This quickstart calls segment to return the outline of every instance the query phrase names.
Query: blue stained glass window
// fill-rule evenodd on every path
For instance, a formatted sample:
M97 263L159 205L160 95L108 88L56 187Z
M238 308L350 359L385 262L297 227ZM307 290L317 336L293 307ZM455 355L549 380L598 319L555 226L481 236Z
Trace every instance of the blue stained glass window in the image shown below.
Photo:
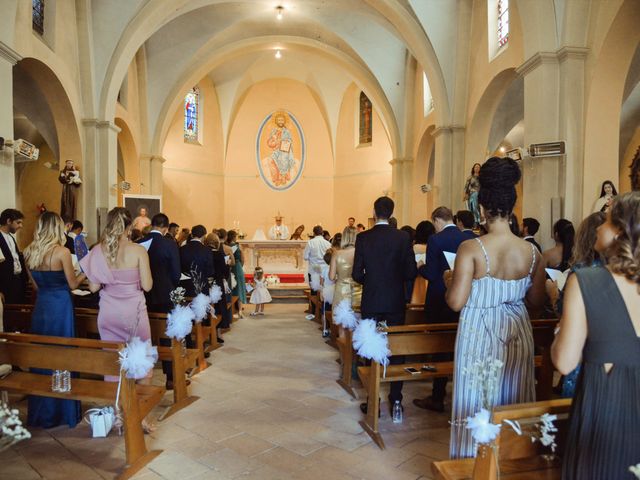
M45 10L44 0L32 0L32 28L41 35L45 34L44 33L44 8Z
M198 138L199 118L198 120L199 110L199 91L198 87L193 87L186 95L184 101L184 140L190 142L197 142Z

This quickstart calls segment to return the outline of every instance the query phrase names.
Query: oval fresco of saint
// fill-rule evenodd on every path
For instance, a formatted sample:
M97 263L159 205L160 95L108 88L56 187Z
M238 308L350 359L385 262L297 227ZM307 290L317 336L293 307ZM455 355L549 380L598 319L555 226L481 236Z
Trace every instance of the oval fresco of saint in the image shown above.
M289 189L297 182L301 175L304 165L306 152L303 132L300 125L294 115L284 110L278 110L268 115L261 124L256 139L256 159L261 178L272 189L282 191Z

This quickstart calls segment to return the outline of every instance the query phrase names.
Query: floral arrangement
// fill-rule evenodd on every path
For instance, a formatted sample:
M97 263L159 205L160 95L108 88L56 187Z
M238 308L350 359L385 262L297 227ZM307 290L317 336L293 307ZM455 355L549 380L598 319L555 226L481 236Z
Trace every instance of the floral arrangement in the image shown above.
M331 282L325 280L325 284L323 285L322 292L323 301L326 303L332 304L333 302L335 287L335 283Z
M31 434L27 429L23 427L22 423L19 418L19 413L17 409L11 409L4 403L0 403L0 452L23 440L31 438Z
M175 306L181 305L184 301L185 300L185 296L186 290L182 287L178 287L171 291L169 296L172 303Z
M553 415L546 413L539 418L539 422L534 423L534 430L529 432L532 443L538 441L546 447L549 447L554 454L557 447L555 440L555 433L558 431L554 423L557 419L557 415ZM505 420L504 422L510 426L519 435L523 435L524 431L522 427L518 421Z
M320 274L316 272L312 272L310 275L310 281L309 283L311 290L315 291L319 291L322 287L321 282L321 278Z
M266 284L272 286L281 284L280 283L280 279L277 275L273 275L273 274L265 277Z
M190 276L193 283L196 294L200 294L204 291L206 284L206 279L203 279L201 274L198 270L198 268L194 266L190 271Z
M121 368L124 370L126 377L138 380L146 377L153 367L158 358L157 347L152 346L150 340L143 341L138 337L133 337L126 345L124 349L119 352Z
M168 316L167 322L166 335L180 341L184 339L187 335L191 333L192 327L192 322L195 318L195 315L192 309L188 306L176 305L172 311Z
M481 360L477 360L469 367L464 368L463 372L469 376L470 380L470 385L477 388L480 393L480 399L481 409L472 417L466 419L466 428L470 429L473 439L480 444L490 444L494 441L498 434L500 429L500 425L493 424L489 421L491 416L490 412L494 405L499 386L500 378L502 374L503 362L498 359L491 358Z

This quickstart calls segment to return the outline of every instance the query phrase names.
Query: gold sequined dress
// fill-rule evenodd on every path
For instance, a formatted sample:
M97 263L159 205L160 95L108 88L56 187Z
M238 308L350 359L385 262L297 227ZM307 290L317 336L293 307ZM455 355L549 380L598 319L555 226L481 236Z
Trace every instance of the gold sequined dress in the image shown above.
M350 258L342 252L338 252L336 255L336 270L337 276L333 301L333 305L337 306L343 299L351 299L352 307L354 308L359 307L361 303L362 287L359 283L355 282L352 277L353 261L353 257Z

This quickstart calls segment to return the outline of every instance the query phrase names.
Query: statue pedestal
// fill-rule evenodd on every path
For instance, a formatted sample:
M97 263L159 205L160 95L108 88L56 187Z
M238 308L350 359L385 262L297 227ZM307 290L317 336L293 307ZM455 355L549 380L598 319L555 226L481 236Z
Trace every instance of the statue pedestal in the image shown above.
M245 262L244 269L246 274L251 275L257 265L264 270L265 276L273 274L278 275L284 274L286 277L281 278L282 281L287 278L301 282L305 282L305 277L307 270L307 265L303 258L303 253L307 243L306 241L285 240L240 240L240 246L244 250Z

